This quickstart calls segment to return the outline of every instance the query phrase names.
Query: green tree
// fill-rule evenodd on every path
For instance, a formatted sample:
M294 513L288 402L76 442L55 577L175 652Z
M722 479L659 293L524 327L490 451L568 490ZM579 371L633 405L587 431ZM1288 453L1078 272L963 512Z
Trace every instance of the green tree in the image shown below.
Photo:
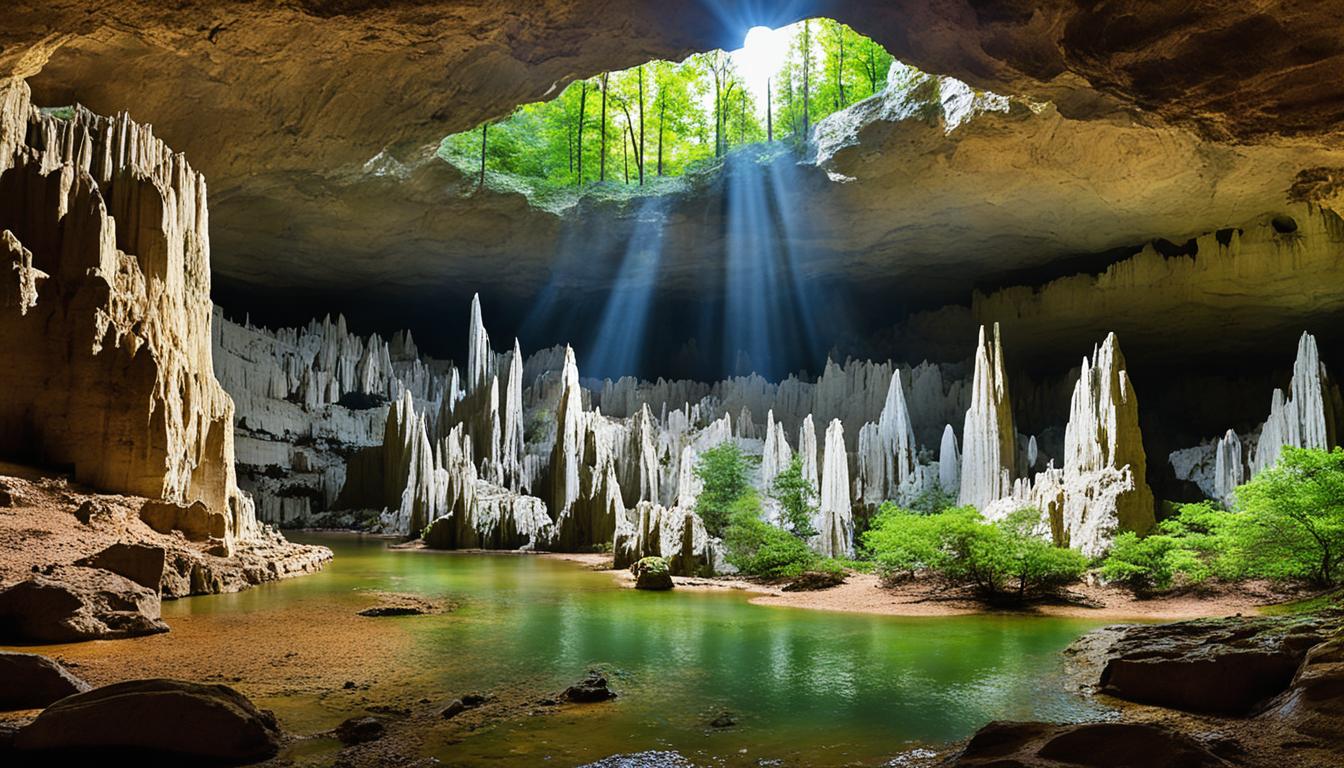
M770 579L795 578L818 563L820 559L801 539L761 519L761 503L755 493L751 492L740 497L731 505L724 538L727 561L744 574Z
M789 465L774 478L771 489L771 496L780 504L784 525L794 536L804 539L816 535L812 522L817 510L816 504L817 492L810 480L803 475L801 457L794 456Z
M1339 561L1344 555L1344 447L1330 451L1286 447L1276 465L1263 471L1234 492L1239 513L1229 518L1229 533L1234 554L1240 567L1252 575L1278 579L1303 579L1319 586L1329 586L1339 583L1344 574Z
M746 457L736 443L728 441L706 450L699 458L694 469L695 476L702 482L702 489L697 499L696 510L710 535L721 537L727 527L732 506L750 490L747 480L748 464Z

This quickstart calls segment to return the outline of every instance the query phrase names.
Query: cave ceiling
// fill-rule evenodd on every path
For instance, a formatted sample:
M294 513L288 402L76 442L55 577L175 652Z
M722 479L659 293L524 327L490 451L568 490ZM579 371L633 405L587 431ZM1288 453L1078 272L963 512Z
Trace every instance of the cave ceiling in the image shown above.
M613 278L618 243L640 211L636 205L592 203L559 214L535 209L521 195L481 191L432 154L441 138L555 93L573 79L717 47L736 48L747 28L821 16L839 19L875 39L903 62L1015 99L1008 109L983 109L965 121L903 115L900 104L873 102L862 119L839 125L821 143L816 162L780 170L815 224L804 235L810 276L848 280L897 299L966 297L972 287L1005 283L1081 256L1136 247L1158 238L1176 242L1277 214L1290 202L1334 202L1344 150L1337 127L1344 116L1344 16L1325 3L1136 2L873 0L868 2L707 0L681 2L353 0L279 2L10 0L0 30L0 73L27 78L38 105L82 104L101 114L127 110L190 159L208 178L215 278L238 286L335 295L355 291L397 294L443 285L525 301L549 285L600 292ZM693 296L722 250L724 179L720 177L669 199L660 291ZM557 268L556 254L578 239L595 251L581 270ZM575 231L585 218L606 223L600 233Z

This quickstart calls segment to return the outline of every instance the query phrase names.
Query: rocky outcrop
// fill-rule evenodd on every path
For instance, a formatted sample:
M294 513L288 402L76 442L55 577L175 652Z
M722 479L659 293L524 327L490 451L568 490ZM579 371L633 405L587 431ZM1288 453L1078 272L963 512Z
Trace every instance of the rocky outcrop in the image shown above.
M643 557L630 566L630 570L635 579L635 589L655 591L669 590L674 587L670 566L663 557Z
M613 547L615 568L629 567L647 557L659 557L667 563L671 574L684 576L706 576L726 570L721 544L709 536L699 516L690 511L675 507L669 509L648 501L641 501L631 509L625 510L618 520Z
M1166 625L1125 627L1110 648L1098 686L1102 693L1130 701L1195 712L1243 716L1289 688L1309 651L1341 629L1339 618L1249 619L1238 618L1180 622ZM1329 655L1325 649L1318 658Z
M939 448L939 484L943 492L948 494L959 493L960 485L960 469L961 459L957 444L956 436L951 424L947 424L944 429Z
M0 652L0 711L40 708L45 707L65 697L89 690L89 685L71 673L60 663L44 656L26 653Z
M1326 641L1311 648L1294 676L1289 689L1266 706L1263 716L1285 723L1302 736L1320 741L1325 748L1337 754L1344 745L1344 632L1337 630Z
M0 230L18 269L18 303L0 310L0 347L9 365L0 406L0 454L12 459L73 468L75 478L92 486L182 504L197 502L226 517L225 539L230 543L252 537L259 531L249 499L238 491L234 475L233 404L212 374L209 239L205 178L154 136L153 130L126 117L105 118L77 108L67 118L44 114L30 104L28 86L21 81L9 81L0 87Z
M1227 768L1231 765L1191 737L1160 725L1137 723L1091 723L1068 725L1027 722L993 722L978 730L964 748L944 764L958 768L988 767L1041 768L1063 768L1067 766L1084 766L1088 768L1124 768L1128 766L1177 766L1183 768Z
M168 631L168 627L160 618L160 597L157 589L149 589L110 571L72 566L56 566L0 591L0 635L9 641L55 643L130 637Z
M984 326L980 328L971 383L971 401L965 417L961 457L959 503L984 510L993 502L1008 495L1011 490L1016 458L1015 435L1012 410L998 324L994 325L992 340L986 338Z
M166 550L162 547L147 544L118 542L94 554L76 561L75 565L90 568L106 570L128 579L150 590L161 591L165 578Z
M162 679L124 681L66 698L45 709L33 722L23 727L13 741L18 753L52 753L56 756L75 754L133 754L142 758L190 760L232 763L255 762L272 756L279 751L281 734L272 714L258 709L245 697L229 687Z

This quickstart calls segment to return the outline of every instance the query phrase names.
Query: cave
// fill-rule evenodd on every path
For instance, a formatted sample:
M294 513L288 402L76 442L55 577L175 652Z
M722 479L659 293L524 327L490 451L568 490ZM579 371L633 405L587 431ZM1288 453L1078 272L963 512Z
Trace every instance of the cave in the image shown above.
M1344 218L1344 21L1320 4L1056 0L556 2L14 0L0 29L0 418L0 755L14 766L106 755L155 763L378 766L462 765L1336 766L1344 746Z

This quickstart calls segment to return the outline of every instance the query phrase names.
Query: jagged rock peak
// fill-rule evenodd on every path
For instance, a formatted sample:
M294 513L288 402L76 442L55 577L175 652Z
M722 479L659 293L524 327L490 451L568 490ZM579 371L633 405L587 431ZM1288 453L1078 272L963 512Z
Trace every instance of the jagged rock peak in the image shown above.
M939 454L939 483L944 493L954 493L959 491L960 485L960 457L955 432L951 424L946 424L941 439Z
M1305 331L1299 340L1288 394L1276 389L1272 395L1270 414L1262 429L1251 464L1252 476L1276 464L1284 447L1328 448L1338 444L1340 427L1344 414L1338 389L1332 384L1320 359L1316 339Z
M993 327L992 343L987 340L984 326L980 327L972 380L971 404L966 413L963 435L959 503L983 510L991 503L1011 493L1016 452L1012 410L1005 370L999 326L996 322Z
M484 326L479 294L473 294L470 313L467 366L466 371L466 389L468 394L485 385L491 372L492 354L488 335Z
M1229 429L1216 445L1215 454L1214 490L1215 498L1229 507L1232 503L1235 489L1245 481L1245 474L1242 442L1234 430Z
M817 545L818 552L829 557L847 557L853 554L853 519L850 492L850 482L847 451L845 446L843 423L838 419L833 419L827 428L825 440L825 454L822 468Z

